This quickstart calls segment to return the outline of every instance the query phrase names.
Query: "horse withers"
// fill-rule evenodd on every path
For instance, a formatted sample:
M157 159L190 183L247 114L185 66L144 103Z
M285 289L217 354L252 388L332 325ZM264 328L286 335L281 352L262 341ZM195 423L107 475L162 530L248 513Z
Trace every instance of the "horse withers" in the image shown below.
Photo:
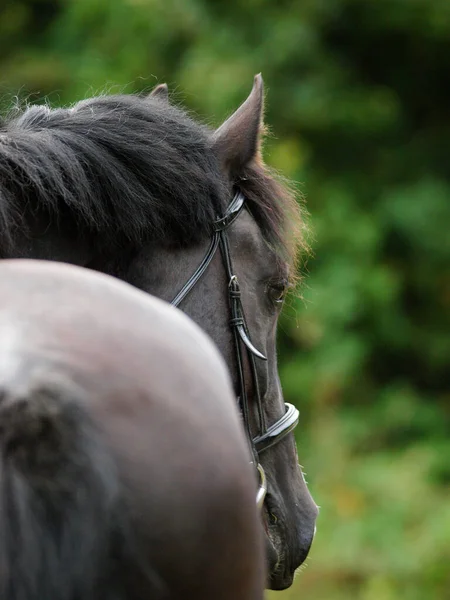
M219 348L229 368L258 471L267 475L267 491L263 514L269 570L268 587L282 589L291 586L295 570L305 561L314 535L317 510L298 465L298 455L292 430L298 417L295 407L285 405L278 375L276 347L277 323L287 289L295 281L297 252L305 246L300 207L284 182L262 163L263 105L263 81L256 75L252 91L243 104L215 131L203 126L169 102L165 86L159 86L150 96L118 95L90 98L68 108L51 109L45 106L32 106L6 119L0 127L0 258L29 257L69 262L116 276L151 294L176 304L209 334Z
M265 581L264 545L255 500L257 485L226 365L211 340L181 311L112 277L70 265L32 260L0 260L0 597L11 600L174 600L192 598L199 600L262 600Z

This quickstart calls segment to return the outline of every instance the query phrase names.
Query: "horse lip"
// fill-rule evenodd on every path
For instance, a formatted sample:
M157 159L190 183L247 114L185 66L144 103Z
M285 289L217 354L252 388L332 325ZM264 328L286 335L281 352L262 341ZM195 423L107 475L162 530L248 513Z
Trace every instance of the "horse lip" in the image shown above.
M293 583L295 575L295 572L291 572L286 566L281 572L276 569L272 571L269 575L270 589L274 591L282 591L287 589L291 587Z
M267 539L267 543L270 549L271 559L272 559L269 563L269 572L268 574L270 579L278 570L280 561L280 557L279 552L276 545L271 536L270 529L271 510L270 505L270 493L267 493L266 500L264 506L265 510L264 511L263 523L266 534Z
M270 560L268 577L271 590L280 591L290 588L292 585L295 577L295 573L304 565L306 560L309 555L311 548L317 529L316 523L314 523L314 527L310 529L310 533L307 537L305 546L302 552L301 561L299 565L295 564L291 564L289 560L281 560L286 556L281 556L269 533L271 496L269 492L266 498L264 516L264 525L270 550L272 560Z

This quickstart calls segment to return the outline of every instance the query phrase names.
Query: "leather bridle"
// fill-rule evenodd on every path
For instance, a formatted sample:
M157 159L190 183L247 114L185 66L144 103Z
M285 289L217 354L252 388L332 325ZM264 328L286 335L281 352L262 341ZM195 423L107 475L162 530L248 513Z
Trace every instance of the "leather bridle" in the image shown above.
M215 255L218 247L220 247L228 282L228 290L231 314L230 324L233 335L237 362L239 393L238 398L243 417L243 421L246 432L253 454L259 480L259 484L256 501L259 508L263 505L267 489L267 485L264 470L259 461L259 455L280 441L297 426L299 419L299 412L296 407L289 403L285 403L285 414L271 426L267 427L259 387L256 366L256 358L263 360L268 360L253 344L250 339L241 300L241 293L238 280L233 270L227 234L227 229L238 217L245 206L245 197L241 191L237 191L224 216L213 222L213 235L207 252L197 269L172 301L171 304L178 307L201 278ZM245 346L253 379L253 388L256 404L259 432L255 438L251 431L249 405L244 371L243 352Z

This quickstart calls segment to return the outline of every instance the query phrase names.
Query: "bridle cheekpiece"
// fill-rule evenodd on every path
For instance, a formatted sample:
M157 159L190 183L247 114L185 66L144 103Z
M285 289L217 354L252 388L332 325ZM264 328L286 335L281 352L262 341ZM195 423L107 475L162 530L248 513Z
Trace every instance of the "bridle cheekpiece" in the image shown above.
M203 275L220 247L221 252L228 283L228 292L231 316L230 325L233 334L237 365L239 390L238 397L248 441L251 447L259 480L256 501L258 507L262 508L267 490L267 483L264 470L259 460L260 454L277 443L294 430L299 421L299 410L291 404L285 403L285 414L271 426L267 427L259 387L255 359L268 360L253 344L250 338L241 300L241 292L238 279L233 269L227 234L227 230L230 226L239 216L245 206L246 199L243 193L238 190L229 205L224 216L215 220L213 224L213 235L206 254L197 269L171 302L173 306L178 307L197 283ZM245 381L243 353L245 347L252 374L254 393L258 418L259 432L255 438L251 432L249 403Z

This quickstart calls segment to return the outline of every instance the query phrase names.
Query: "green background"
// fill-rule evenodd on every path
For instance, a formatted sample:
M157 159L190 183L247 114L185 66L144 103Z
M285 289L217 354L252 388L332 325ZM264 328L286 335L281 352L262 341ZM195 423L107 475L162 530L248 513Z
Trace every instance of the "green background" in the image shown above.
M254 73L262 71L267 90L266 119L272 133L266 144L265 160L298 183L307 198L313 253L304 268L303 298L289 297L280 327L280 370L287 400L298 404L302 419L297 435L300 459L321 512L316 539L307 565L288 592L268 594L269 600L307 598L311 600L413 600L450 598L450 368L450 180L450 0L84 0L3 0L0 6L0 90L5 110L19 97L41 102L45 95L54 106L103 92L139 91L164 81L169 84L173 100L186 106L208 124L217 125L249 94Z

